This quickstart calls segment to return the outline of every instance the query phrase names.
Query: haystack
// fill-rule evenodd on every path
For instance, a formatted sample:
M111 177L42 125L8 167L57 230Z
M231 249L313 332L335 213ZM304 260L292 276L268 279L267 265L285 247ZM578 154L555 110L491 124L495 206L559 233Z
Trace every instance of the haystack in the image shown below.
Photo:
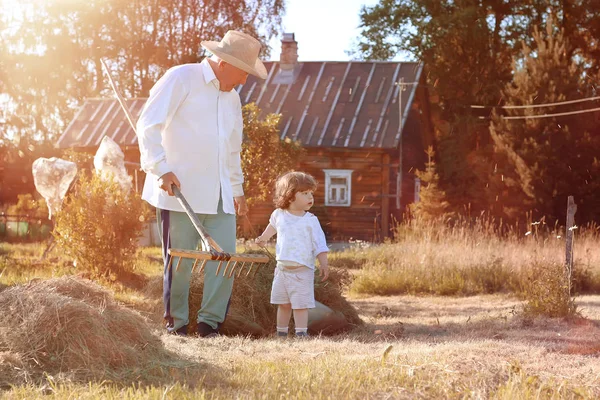
M276 307L270 304L271 285L273 280L275 264L272 262L254 269L248 277L245 269L240 277L236 277L227 319L221 328L221 333L228 335L242 335L263 336L271 334L275 331L276 319ZM349 271L332 268L329 279L322 283L316 276L315 299L321 304L309 312L309 333L314 334L333 334L350 329L363 323L360 319L356 311L343 295L343 291L350 281ZM198 312L202 298L203 280L202 275L194 272L190 287L189 303L190 311L189 318L190 322L189 331L194 331ZM162 277L156 277L150 281L145 291L145 295L152 299L162 299ZM161 302L155 318L161 320L163 311Z
M38 381L46 375L72 380L86 381L100 379L119 380L126 373L136 377L157 367L157 360L163 359L165 352L159 339L151 333L148 324L138 313L116 303L110 293L91 281L73 277L64 277L10 287L0 292L0 386Z

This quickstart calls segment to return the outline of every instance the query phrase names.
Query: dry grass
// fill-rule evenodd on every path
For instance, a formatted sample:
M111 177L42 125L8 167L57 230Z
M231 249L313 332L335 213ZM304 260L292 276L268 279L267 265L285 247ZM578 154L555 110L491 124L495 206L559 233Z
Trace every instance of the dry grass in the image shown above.
M569 320L543 317L527 317L521 311L524 305L514 293L527 286L520 280L533 272L533 266L557 265L564 256L563 240L547 234L499 237L481 227L474 230L423 230L402 236L398 244L357 249L331 257L334 265L347 268L356 277L348 300L365 324L346 333L303 341L248 338L244 336L224 337L208 340L167 336L157 329L151 333L158 342L158 369L133 373L138 366L115 369L113 381L87 380L51 374L41 383L21 385L3 393L9 399L49 398L108 399L284 398L301 399L341 398L530 399L592 399L600 397L600 296L579 296L577 302L582 318ZM157 249L151 249L138 256L136 270L156 286L145 292L131 287L113 286L117 298L153 318L160 317L160 276L162 269ZM577 235L575 253L578 283L583 292L594 290L600 270L599 240L592 231ZM0 346L0 377L31 367L19 354ZM381 293L416 293L420 295L382 296L364 295L388 287ZM5 276L16 276L9 262L4 262L6 273L0 283L13 285ZM422 293L475 294L469 297L427 296ZM260 303L265 295L262 289L252 296L252 302ZM356 290L368 279L372 282L369 290ZM0 289L0 296L12 289ZM363 269L358 269L364 260L368 260ZM264 286L271 285L266 276ZM197 284L192 292L199 293Z
M592 399L600 396L600 366L598 338L600 330L596 324L585 321L569 323L560 320L543 318L524 320L513 311L521 305L517 300L503 295L484 295L464 298L414 297L375 297L351 300L368 324L352 332L330 338L317 338L305 341L266 339L255 340L243 337L224 337L208 340L161 335L160 339L166 349L192 365L201 363L200 376L192 376L189 368L170 368L171 383L137 384L132 380L133 385L62 383L50 379L45 386L22 386L5 393L7 399L27 399L46 393L46 398L117 399L270 398L314 399L337 398L361 399L365 398L508 399ZM600 318L600 296L587 296L581 299L584 315L592 319Z
M250 334L257 336L271 335L275 330L276 307L270 303L270 294L275 265L274 261L259 267L255 266L250 276L246 277L247 269L242 270L242 276L235 278L234 286L228 316L221 330L225 335ZM345 270L331 268L330 278L323 283L317 278L315 286L315 296L316 300L343 314L349 325L339 328L348 330L363 323L356 312L343 296L344 291L350 283L350 274ZM191 283L189 300L190 308L190 331L195 330L196 316L202 300L203 280L202 275L194 273ZM152 306L155 311L152 319L157 323L162 322L162 289L163 279L161 275L151 279L143 292L148 299L158 299ZM324 334L332 334L337 332L331 328L320 332Z
M152 334L148 325L138 313L114 302L111 292L92 282L78 278L63 277L44 281L34 280L27 284L12 286L0 292L0 366L3 373L0 377L0 386L27 382L34 383L43 380L45 375L60 376L63 381L74 380L78 381L107 379L115 381L130 377L161 375L161 362L167 362L169 357L157 337Z
M402 225L398 231L397 243L363 249L359 251L367 261L350 289L355 293L382 295L405 294L469 295L502 292L521 292L525 287L533 265L550 268L564 263L565 253L564 236L549 230L528 235L509 233L501 236L491 227L481 222L470 226L459 225L452 228L430 224L423 226ZM600 293L600 253L596 251L600 243L596 228L590 228L577 233L575 240L574 263L575 288L581 293Z

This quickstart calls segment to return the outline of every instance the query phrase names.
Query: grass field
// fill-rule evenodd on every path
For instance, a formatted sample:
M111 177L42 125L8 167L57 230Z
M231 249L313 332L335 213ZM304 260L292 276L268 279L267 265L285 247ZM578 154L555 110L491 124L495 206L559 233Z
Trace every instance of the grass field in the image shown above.
M342 335L299 340L253 339L241 336L210 339L184 338L165 335L156 322L150 322L148 326L166 356L155 365L145 365L136 370L120 371L109 378L80 381L63 376L46 376L43 381L3 388L0 397L10 399L76 399L309 398L385 398L496 399L599 398L600 391L600 296L593 294L600 269L599 241L591 234L577 238L575 258L582 294L575 298L581 317L569 319L525 316L519 291L531 265L552 265L562 260L564 250L560 237L497 238L492 236L467 234L458 231L444 235L404 237L400 243L351 250L331 255L332 266L351 270L354 279L346 295L366 324ZM38 262L44 246L0 244L0 288L76 273L77 269L55 252L48 261ZM113 283L107 286L119 302L146 315L160 305L160 299L145 298L143 288ZM150 279L161 272L159 249L144 249L136 260L136 272ZM9 349L0 349L0 370L9 363L1 355Z

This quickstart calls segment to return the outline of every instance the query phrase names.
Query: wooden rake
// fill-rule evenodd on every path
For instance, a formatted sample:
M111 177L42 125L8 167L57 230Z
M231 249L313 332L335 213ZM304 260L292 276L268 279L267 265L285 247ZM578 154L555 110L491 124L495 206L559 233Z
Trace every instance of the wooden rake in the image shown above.
M193 259L192 273L196 270L201 273L208 261L219 261L215 274L218 276L224 263L226 263L223 272L223 277L232 278L237 271L238 278L242 273L244 268L247 267L246 277L250 274L255 264L259 265L268 263L274 257L262 254L238 253L231 254L224 251L218 244L208 233L177 186L173 185L172 189L175 196L185 211L201 238L203 244L202 251L198 250L168 249L168 254L171 256L168 265L168 269L172 268L174 258L178 257L175 269L178 270L183 258ZM103 59L101 61L113 91L134 132L136 132L136 128L133 117L130 112L122 96L116 87L109 70ZM197 269L199 262L201 266Z

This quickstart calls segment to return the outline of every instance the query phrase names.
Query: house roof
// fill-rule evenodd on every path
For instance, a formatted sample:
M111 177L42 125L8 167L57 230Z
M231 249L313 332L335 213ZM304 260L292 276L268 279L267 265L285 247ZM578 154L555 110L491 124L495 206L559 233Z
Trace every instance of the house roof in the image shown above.
M381 62L310 62L298 63L293 71L281 70L279 62L264 62L269 74L265 81L249 75L246 85L236 88L244 105L254 101L264 113L281 113L281 137L300 141L306 147L375 148L397 148L402 128L399 125L399 86L394 83L402 80L406 83L418 82L422 71L422 65L415 63ZM137 139L116 99L87 99L56 144L61 148L78 147L97 147L105 134L122 146L137 145ZM415 95L417 84L407 85L402 93L403 125L405 126ZM145 102L145 98L127 100L128 107L136 120Z

